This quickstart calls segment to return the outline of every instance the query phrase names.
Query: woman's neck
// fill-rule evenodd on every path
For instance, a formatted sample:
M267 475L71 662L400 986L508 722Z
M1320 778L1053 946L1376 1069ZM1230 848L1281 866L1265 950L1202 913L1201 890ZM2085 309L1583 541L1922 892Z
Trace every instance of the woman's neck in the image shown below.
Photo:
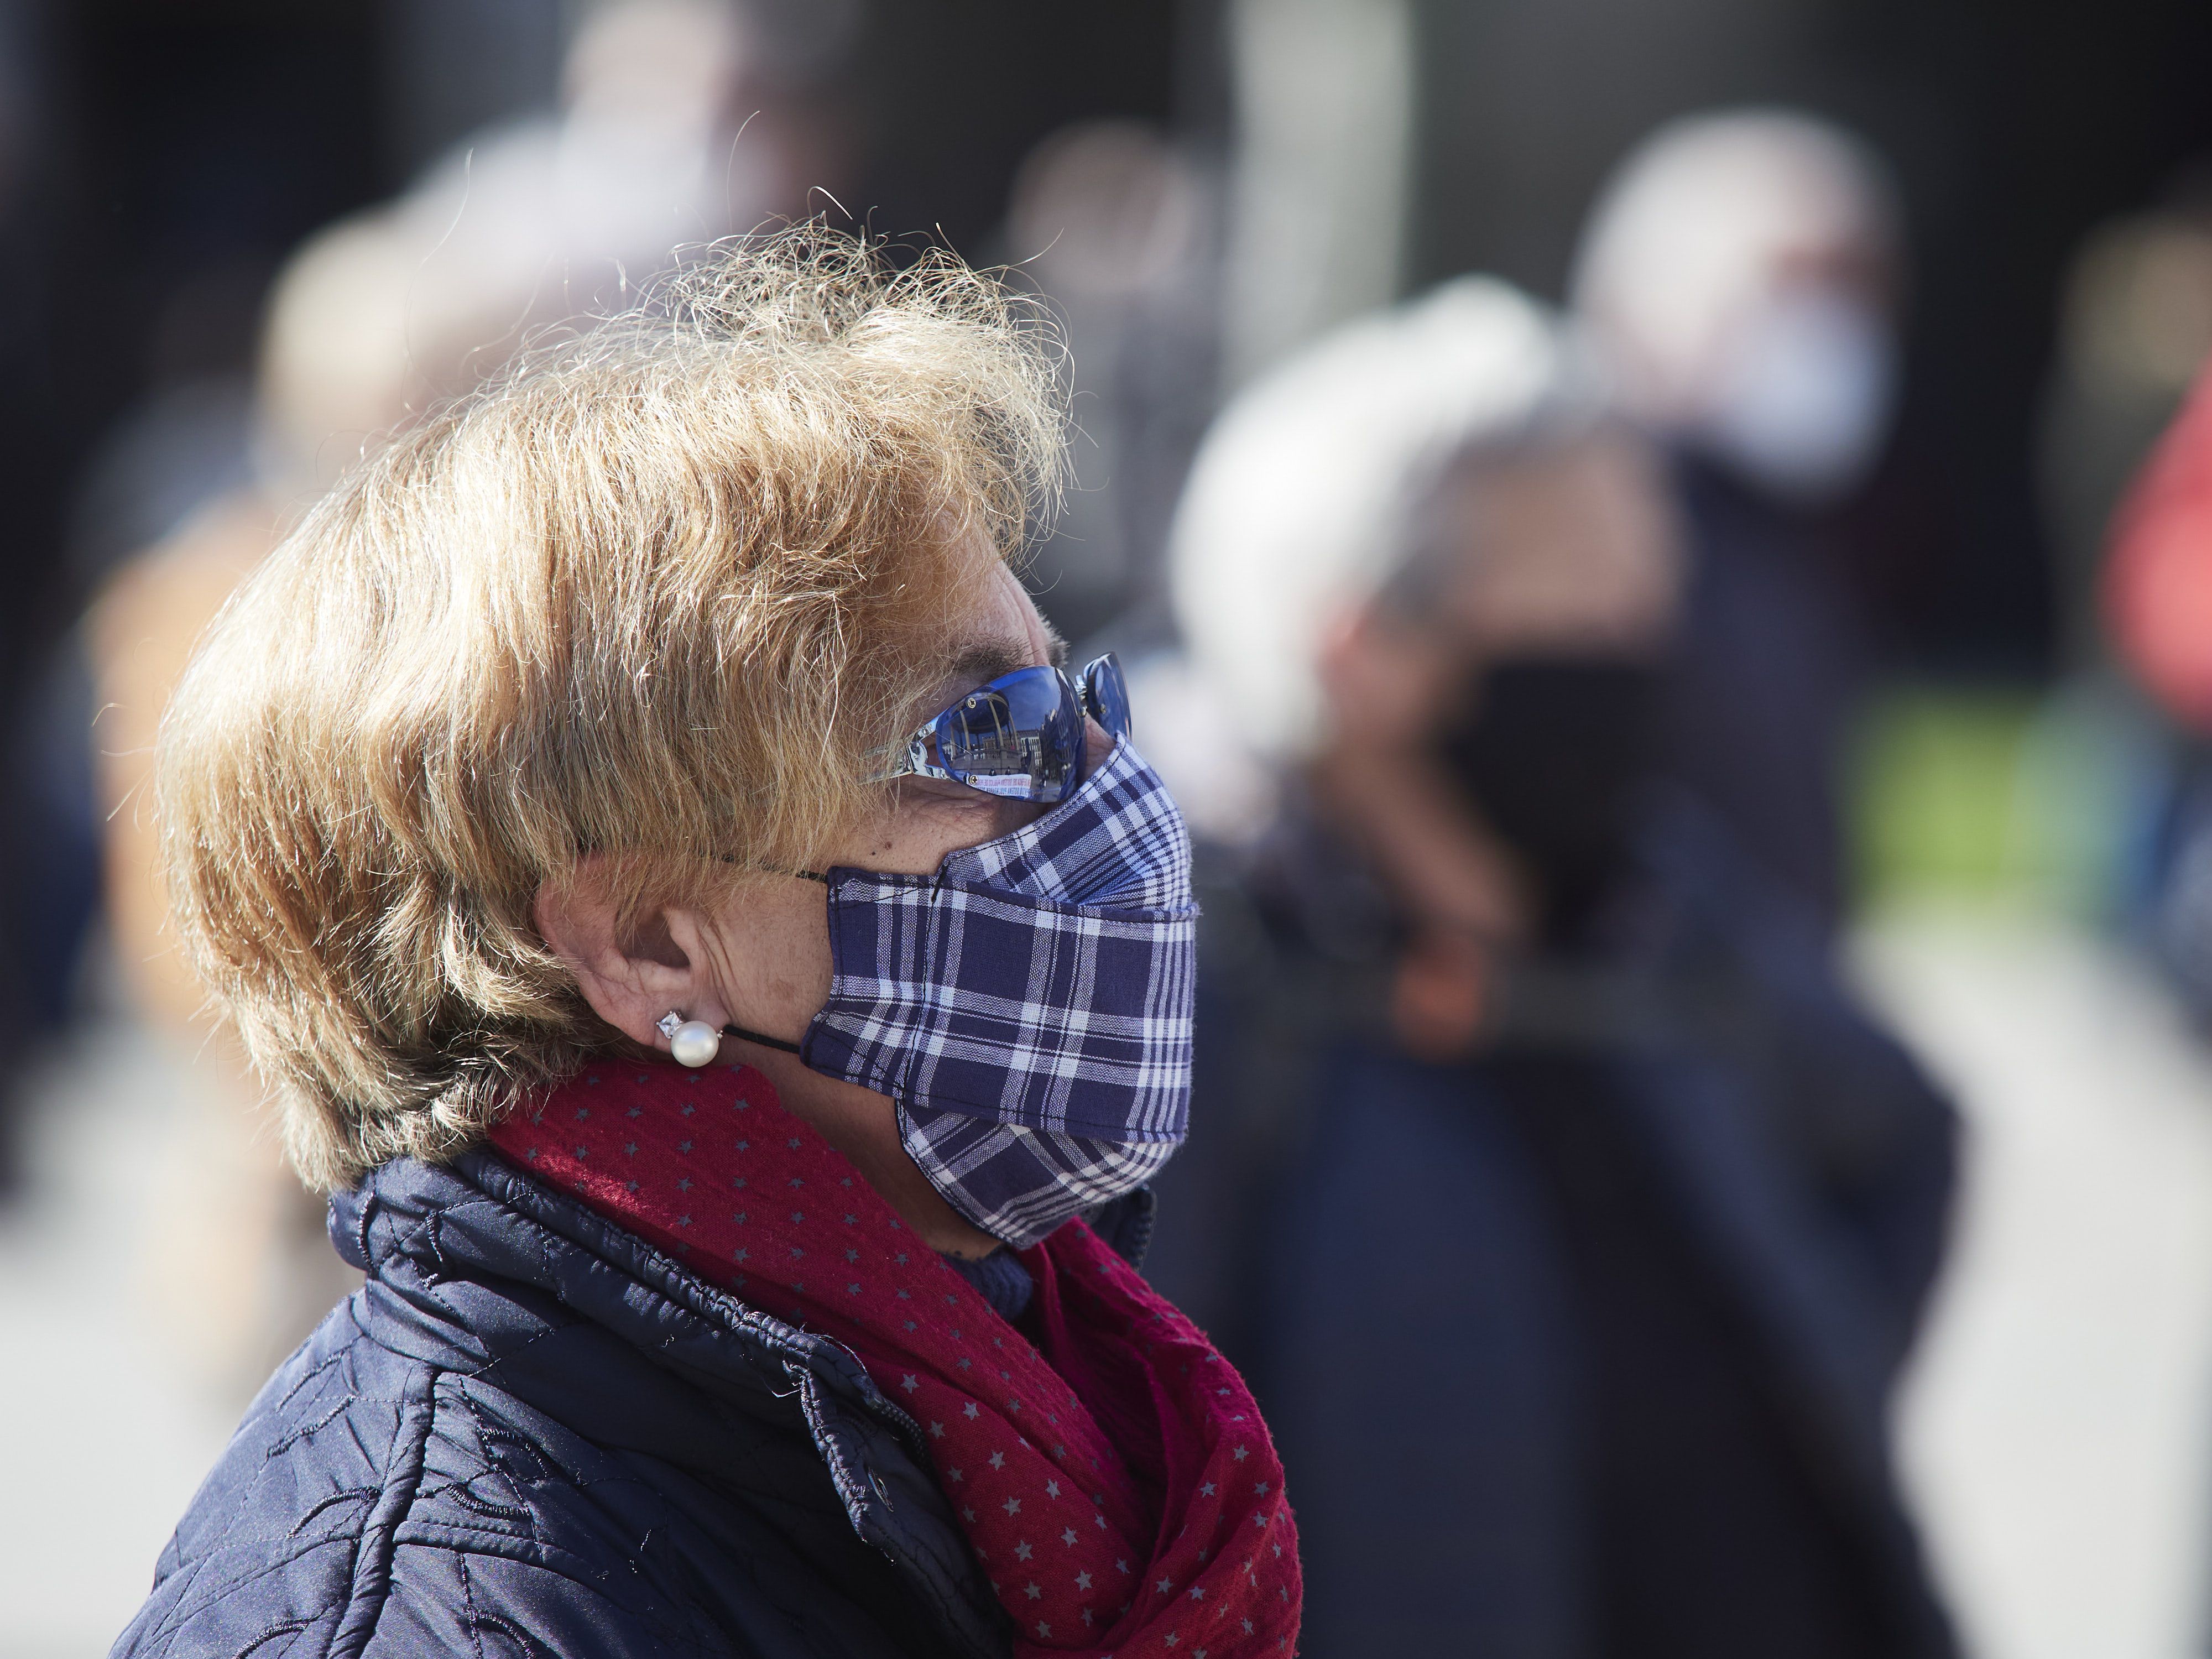
M809 1070L797 1057L739 1039L727 1039L722 1058L750 1066L769 1079L785 1109L808 1123L845 1158L926 1245L944 1254L965 1260L979 1260L1000 1248L999 1241L965 1221L934 1188L901 1144L895 1103L885 1095Z

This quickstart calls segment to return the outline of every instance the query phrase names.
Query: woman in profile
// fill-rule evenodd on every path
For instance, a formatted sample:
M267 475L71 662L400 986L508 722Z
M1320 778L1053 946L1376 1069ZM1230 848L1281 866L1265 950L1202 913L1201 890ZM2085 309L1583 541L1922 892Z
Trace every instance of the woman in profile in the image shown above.
M269 1382L181 1523L118 1654L1263 1655L1294 1649L1300 1604L1295 1539L1270 1439L1235 1371L1138 1276L1153 1175L1188 1127L1194 908L1182 821L1135 748L1111 659L1075 673L1007 566L1060 471L1062 416L1048 355L995 285L945 259L890 276L859 246L811 233L697 265L664 301L432 418L366 462L271 556L216 623L170 709L158 767L179 933L280 1099L295 1165L331 1195L331 1237L368 1281Z

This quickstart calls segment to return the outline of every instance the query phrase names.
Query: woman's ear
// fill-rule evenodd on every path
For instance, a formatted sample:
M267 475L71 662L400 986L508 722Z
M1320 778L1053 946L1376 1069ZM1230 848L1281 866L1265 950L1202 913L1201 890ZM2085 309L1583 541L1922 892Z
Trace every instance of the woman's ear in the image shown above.
M667 912L653 911L625 937L617 927L618 908L604 859L587 858L564 878L542 885L533 904L533 918L542 938L570 969L588 1004L607 1023L646 1047L665 1047L657 1023L672 1010L720 1025L726 1017L718 1007L708 1007L714 995L699 957L679 944Z

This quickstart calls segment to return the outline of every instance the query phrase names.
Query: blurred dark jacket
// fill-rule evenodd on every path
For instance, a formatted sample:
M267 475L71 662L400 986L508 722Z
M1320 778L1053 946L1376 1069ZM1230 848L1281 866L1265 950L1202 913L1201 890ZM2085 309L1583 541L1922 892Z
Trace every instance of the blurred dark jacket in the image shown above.
M1165 1174L1150 1276L1217 1339L1254 1384L1282 1450L1307 1565L1307 1655L1469 1652L1498 1659L1948 1655L1953 1648L1888 1470L1886 1407L1939 1263L1954 1170L1954 1114L1905 1054L1856 1012L1830 973L1826 927L1784 887L1753 876L1715 817L1678 797L1656 815L1639 877L1601 957L1523 964L1505 975L1481 1057L1439 1066L1404 1058L1383 1030L1381 990L1393 949L1387 907L1324 838L1292 828L1242 864L1209 856L1192 1139Z
M1667 769L1712 806L1749 854L1808 900L1824 923L1832 925L1841 913L1845 891L1838 779L1848 730L1862 690L1865 643L1858 603L1832 544L1832 522L1778 503L1711 463L1680 454L1671 468L1691 554L1680 640L1672 655L1666 703Z
M988 1656L1011 1651L1002 1615L931 1472L916 1423L882 1395L849 1353L713 1290L642 1242L483 1152L442 1170L398 1159L331 1203L332 1240L368 1279L276 1374L252 1407L159 1561L153 1595L113 1650L118 1656L521 1654L798 1656Z

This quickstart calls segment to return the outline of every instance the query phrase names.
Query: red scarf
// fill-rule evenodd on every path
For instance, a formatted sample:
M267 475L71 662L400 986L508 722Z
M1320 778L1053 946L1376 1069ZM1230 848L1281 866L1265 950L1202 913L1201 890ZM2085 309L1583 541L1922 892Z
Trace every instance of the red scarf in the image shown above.
M884 1392L923 1425L938 1476L1017 1632L1016 1654L1048 1659L1218 1659L1292 1652L1302 1599L1294 1529L1273 1443L1243 1382L1200 1333L1079 1221L1020 1255L1036 1284L1029 1339L1007 1322L936 1252L919 1242L844 1157L783 1108L766 1077L748 1066L690 1073L668 1064L604 1063L494 1131L493 1144L532 1172L759 1308L849 1347Z

